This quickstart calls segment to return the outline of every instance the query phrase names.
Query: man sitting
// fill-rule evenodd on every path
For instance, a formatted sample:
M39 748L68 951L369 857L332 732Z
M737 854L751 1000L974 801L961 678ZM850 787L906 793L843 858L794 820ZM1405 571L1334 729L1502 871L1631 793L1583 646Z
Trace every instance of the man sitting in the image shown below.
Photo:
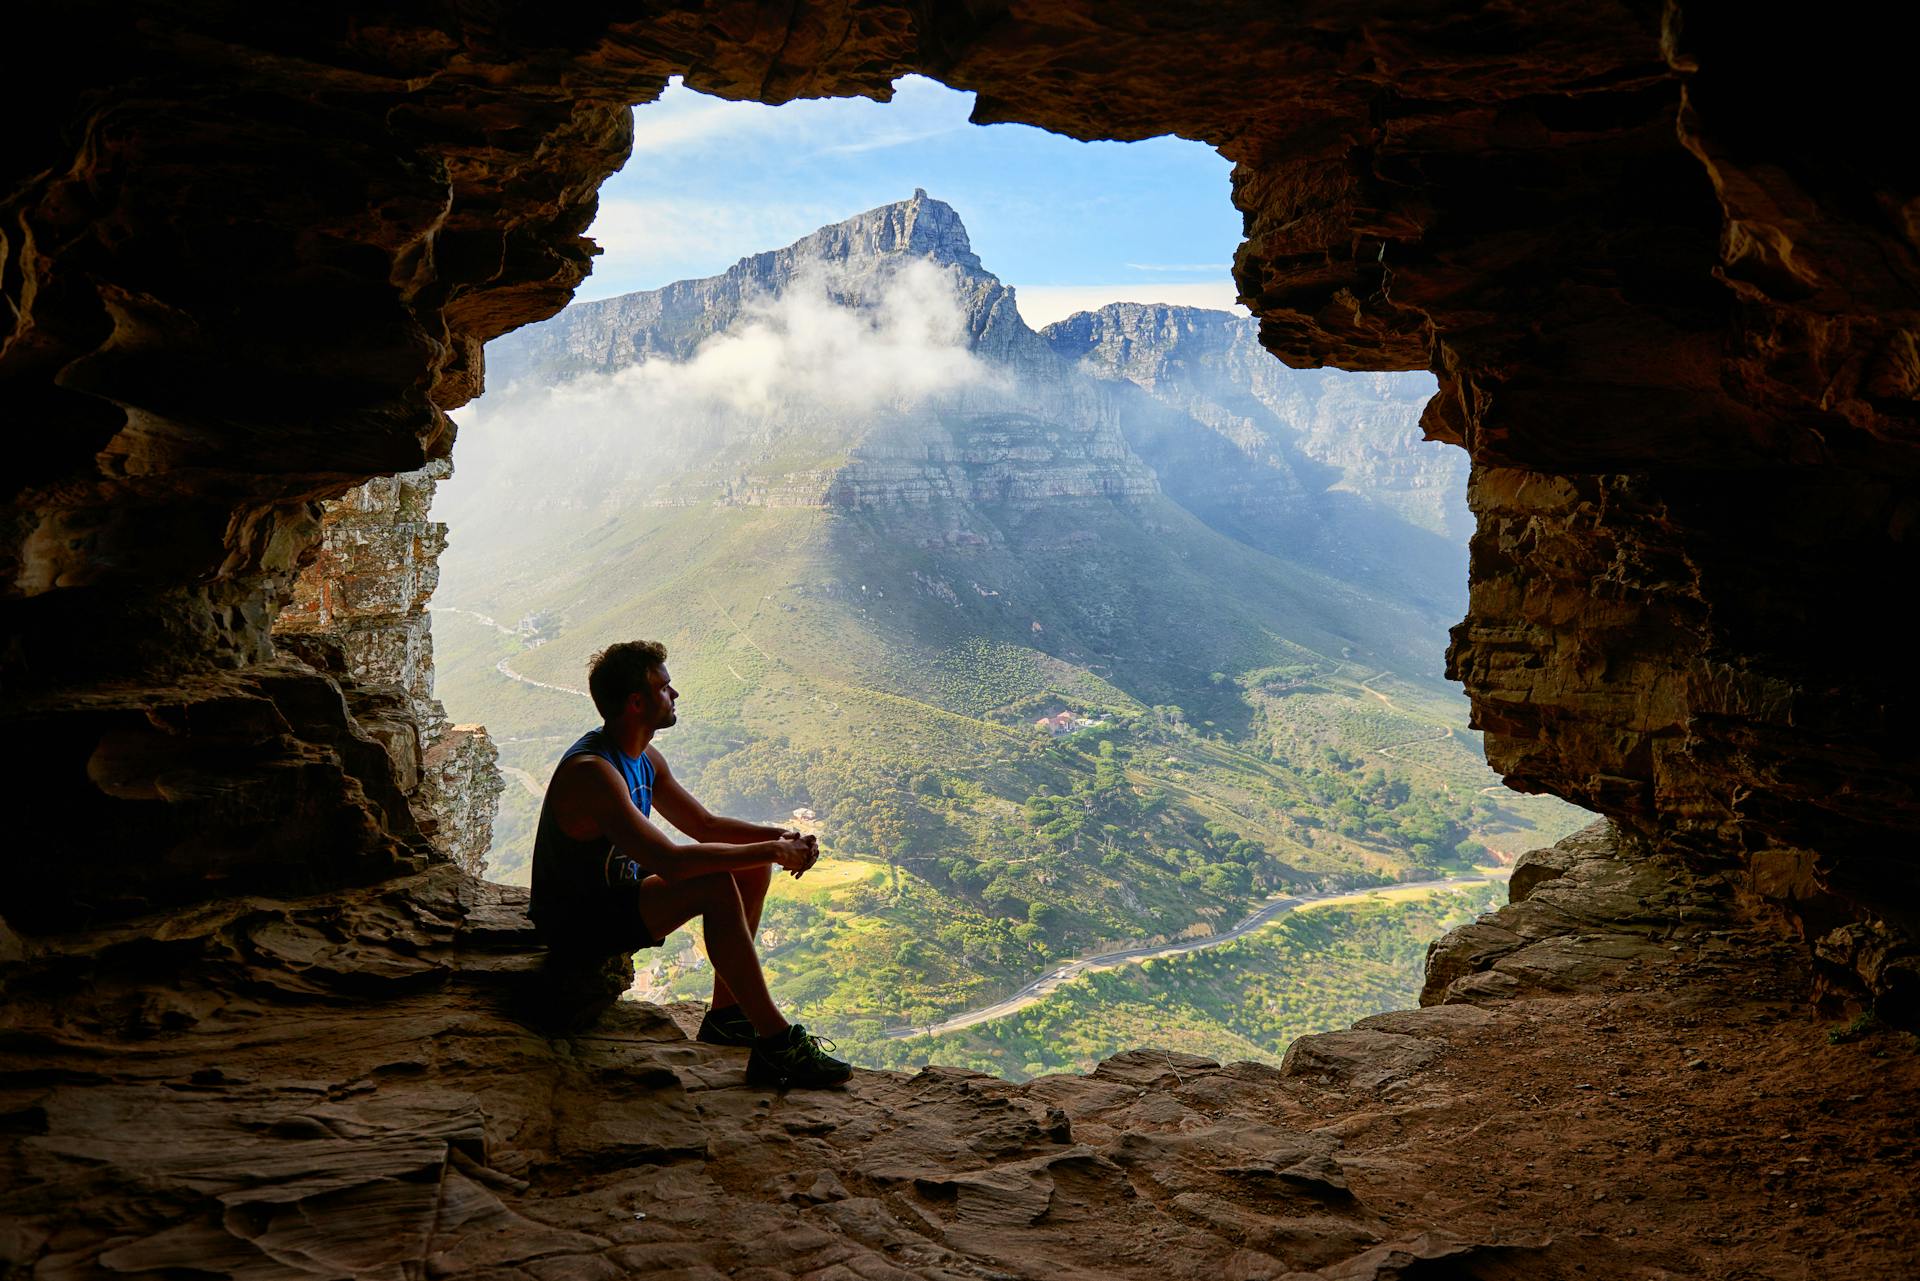
M697 1037L709 1043L751 1047L747 1070L751 1084L821 1086L845 1082L852 1067L826 1053L820 1040L784 1019L769 993L753 941L775 864L798 878L818 860L817 844L812 836L711 814L676 781L652 737L676 721L676 694L665 665L665 648L657 642L623 642L594 655L589 668L589 692L606 723L588 732L563 754L547 788L535 839L530 914L549 947L612 953L659 946L674 929L698 915L715 975L713 1000ZM656 802L662 814L697 844L677 845L649 820Z

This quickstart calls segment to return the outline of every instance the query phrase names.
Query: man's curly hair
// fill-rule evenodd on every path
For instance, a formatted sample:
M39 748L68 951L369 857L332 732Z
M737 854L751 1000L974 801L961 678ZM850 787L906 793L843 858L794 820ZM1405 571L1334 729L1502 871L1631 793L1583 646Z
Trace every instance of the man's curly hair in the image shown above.
M609 721L618 714L632 694L648 689L648 674L665 663L667 655L664 645L657 641L629 641L614 644L594 654L589 663L588 676L589 691L596 708Z

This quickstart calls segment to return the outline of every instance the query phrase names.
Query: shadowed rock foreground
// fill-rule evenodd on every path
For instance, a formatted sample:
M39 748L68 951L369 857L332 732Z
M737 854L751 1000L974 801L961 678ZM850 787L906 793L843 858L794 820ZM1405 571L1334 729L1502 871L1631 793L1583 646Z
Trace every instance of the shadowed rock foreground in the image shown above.
M615 1276L1287 1278L1701 1276L1895 1275L1913 1263L1920 1063L1906 1034L1869 1030L1835 1045L1804 1003L1809 978L1795 950L1725 912L1718 885L1659 857L1622 858L1599 826L1523 862L1518 902L1436 944L1428 1005L1297 1042L1281 1071L1144 1049L1022 1086L955 1070L858 1074L847 1090L770 1094L744 1085L742 1054L689 1041L695 1011L622 1002L569 1036L535 1030L564 1017L521 913L521 892L475 882L448 865L365 893L312 902L226 901L186 916L56 941L15 972L16 1028L6 1037L0 1256L11 1272L52 1279L140 1275L598 1278Z

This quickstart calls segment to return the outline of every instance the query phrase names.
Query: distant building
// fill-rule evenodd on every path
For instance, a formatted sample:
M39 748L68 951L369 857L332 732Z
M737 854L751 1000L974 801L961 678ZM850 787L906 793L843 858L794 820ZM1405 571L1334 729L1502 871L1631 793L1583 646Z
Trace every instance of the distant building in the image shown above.
M799 807L792 810L792 817L797 820L804 821L814 821L817 817L815 812L812 808L804 807Z
M1077 731L1104 725L1105 721L1066 711L1062 711L1050 716L1038 718L1034 723L1036 729L1045 731L1057 737Z

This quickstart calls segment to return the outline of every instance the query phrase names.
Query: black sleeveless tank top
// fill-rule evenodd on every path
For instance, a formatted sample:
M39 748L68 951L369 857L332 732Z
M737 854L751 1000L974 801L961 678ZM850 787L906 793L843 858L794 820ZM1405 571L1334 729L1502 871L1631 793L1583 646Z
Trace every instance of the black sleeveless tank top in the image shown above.
M613 842L599 835L582 841L568 836L553 814L550 800L543 802L536 832L532 865L532 895L528 913L549 946L598 951L628 951L658 945L640 921L637 904L638 882L644 874L632 867L609 883L608 861ZM587 732L564 753L556 767L577 756L593 755L609 762L626 783L634 806L649 817L656 770L648 756L627 757L602 727Z

